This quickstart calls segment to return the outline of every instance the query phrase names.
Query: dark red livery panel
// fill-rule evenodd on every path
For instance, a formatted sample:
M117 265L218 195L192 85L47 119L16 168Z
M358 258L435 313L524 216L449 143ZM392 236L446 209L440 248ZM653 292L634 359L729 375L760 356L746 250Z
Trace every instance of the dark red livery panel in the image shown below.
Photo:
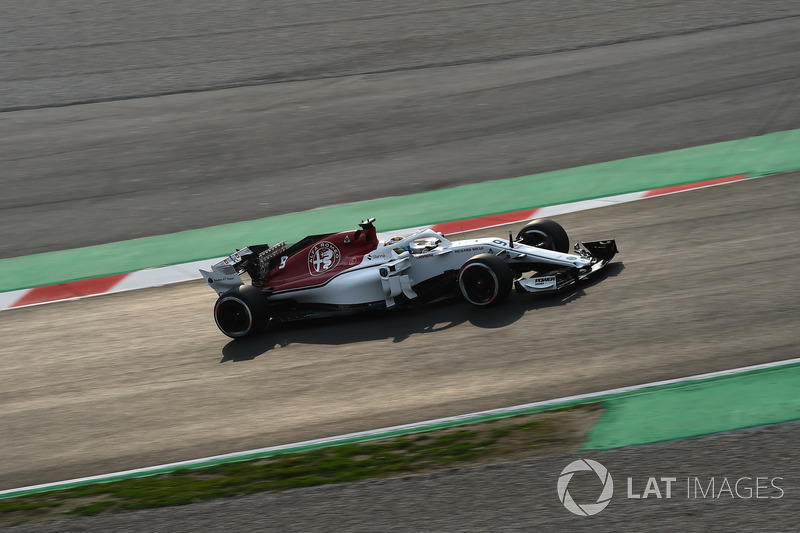
M324 284L339 273L361 263L364 255L376 249L378 244L375 227L329 235L313 242L284 259L270 271L265 286L273 288L277 291L310 287Z

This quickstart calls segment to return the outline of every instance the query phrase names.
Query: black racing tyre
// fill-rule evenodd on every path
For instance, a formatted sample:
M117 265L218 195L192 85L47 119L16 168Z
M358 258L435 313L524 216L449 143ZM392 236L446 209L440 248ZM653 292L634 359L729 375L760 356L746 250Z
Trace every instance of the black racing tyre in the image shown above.
M247 285L243 285L226 292L219 297L214 307L214 319L220 331L233 339L252 335L263 329L267 321L267 298L258 288Z
M567 233L560 224L550 219L536 219L526 224L520 231L517 236L517 241L523 244L564 253L570 252L570 242Z
M507 297L512 287L513 279L513 273L506 261L490 253L485 253L474 256L463 265L458 276L458 283L461 294L470 304L481 307L497 305Z

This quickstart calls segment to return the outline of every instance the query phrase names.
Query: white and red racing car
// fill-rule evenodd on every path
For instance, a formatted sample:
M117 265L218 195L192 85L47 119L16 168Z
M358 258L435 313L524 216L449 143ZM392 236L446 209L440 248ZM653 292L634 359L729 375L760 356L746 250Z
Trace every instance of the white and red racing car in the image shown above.
M571 249L566 231L554 220L540 219L528 222L515 238L483 238L453 241L430 229L380 242L372 218L359 223L359 230L309 236L289 247L283 242L273 246L265 244L247 246L212 266L210 271L200 270L204 278L218 295L213 314L217 327L232 339L256 334L268 324L373 310L412 306L460 295L472 305L486 307L499 304L515 286L520 293L540 293L556 291L585 279L605 267L617 253L615 240L607 240L578 243ZM247 272L252 284L246 286L241 276Z

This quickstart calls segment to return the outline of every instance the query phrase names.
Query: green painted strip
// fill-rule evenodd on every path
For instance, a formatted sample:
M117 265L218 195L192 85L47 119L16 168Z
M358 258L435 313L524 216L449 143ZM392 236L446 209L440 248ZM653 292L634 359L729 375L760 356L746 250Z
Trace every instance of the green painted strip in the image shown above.
M349 229L359 220L372 216L378 218L379 228L384 231L483 216L690 183L738 174L764 175L800 169L800 130L790 130L757 137L539 174L408 195L403 197L382 199L201 229L82 248L0 260L0 292L55 284L223 256L244 245L282 240L293 242L308 234Z
M800 419L800 364L716 378L702 382L689 382L658 390L646 390L606 401L604 413L591 432L582 450L602 450L692 437L796 420Z

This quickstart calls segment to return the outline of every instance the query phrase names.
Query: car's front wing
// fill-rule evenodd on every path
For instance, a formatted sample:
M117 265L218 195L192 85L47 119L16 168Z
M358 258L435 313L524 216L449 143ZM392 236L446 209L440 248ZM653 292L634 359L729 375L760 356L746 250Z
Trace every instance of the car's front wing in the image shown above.
M515 281L515 289L521 293L544 293L558 291L569 287L589 278L606 267L618 252L615 240L592 241L579 243L574 245L574 253L584 258L591 259L591 263L586 268L564 267L558 267L549 272L541 273Z

